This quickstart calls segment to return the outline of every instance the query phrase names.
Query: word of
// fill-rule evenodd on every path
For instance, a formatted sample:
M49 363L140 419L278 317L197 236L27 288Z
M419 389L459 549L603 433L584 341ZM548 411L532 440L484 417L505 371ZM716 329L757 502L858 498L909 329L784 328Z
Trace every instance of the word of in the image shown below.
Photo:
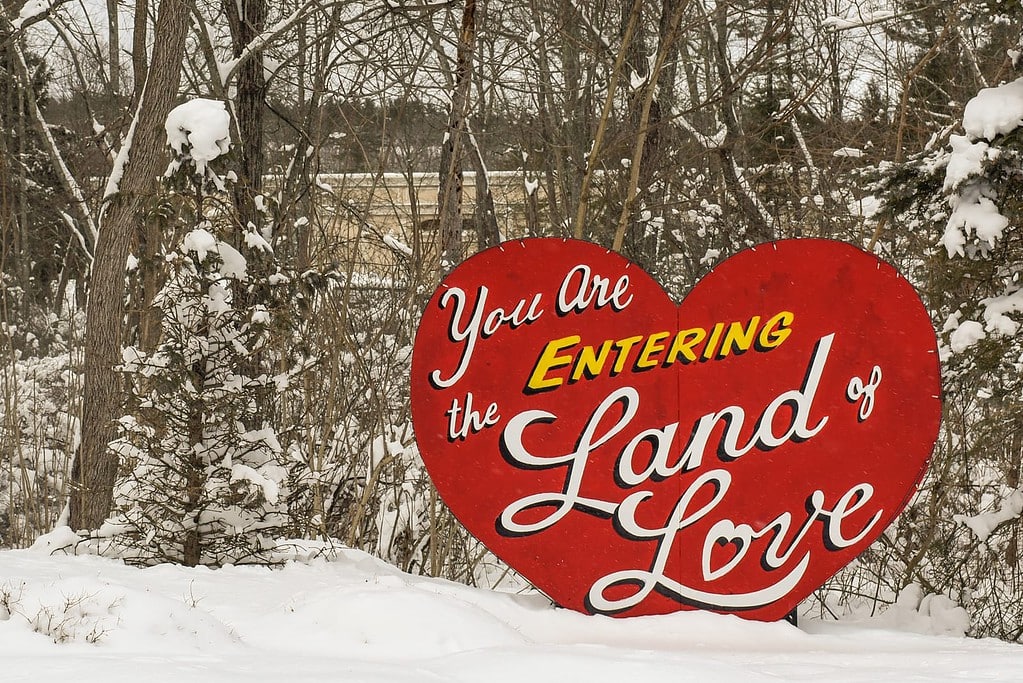
M854 403L862 398L858 413L858 421L863 422L869 417L873 410L876 390L882 379L882 372L880 366L874 365L866 385L860 377L851 378L847 388L846 396L849 401Z

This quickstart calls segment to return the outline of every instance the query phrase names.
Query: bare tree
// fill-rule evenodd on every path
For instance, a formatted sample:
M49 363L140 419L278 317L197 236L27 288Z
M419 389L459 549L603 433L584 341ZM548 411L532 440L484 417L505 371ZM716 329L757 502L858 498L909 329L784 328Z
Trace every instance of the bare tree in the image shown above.
M452 91L448 125L442 150L439 193L439 226L441 245L441 268L446 271L462 260L463 254L461 234L462 228L461 210L462 206L463 180L462 159L466 133L466 119L469 110L472 81L472 68L476 36L476 0L465 0L457 46L454 83Z
M70 525L76 529L94 529L99 527L109 514L118 465L117 458L107 447L115 435L115 423L123 398L122 384L116 368L120 361L125 305L125 268L132 244L146 218L147 205L152 198L156 181L166 163L164 122L177 96L189 19L189 8L183 0L161 0L154 29L160 39L155 42L148 75L130 131L118 156L105 202L90 282L85 342L84 389L81 440L72 471L72 485L70 501Z
M235 59L246 57L237 70L236 81L235 114L241 149L241 174L234 192L242 226L259 225L260 220L259 213L256 209L254 198L262 192L262 180L264 173L264 153L265 85L263 55L261 50L252 50L251 47L264 30L267 10L265 0L226 0L223 4L223 12L227 18L232 40L232 54Z

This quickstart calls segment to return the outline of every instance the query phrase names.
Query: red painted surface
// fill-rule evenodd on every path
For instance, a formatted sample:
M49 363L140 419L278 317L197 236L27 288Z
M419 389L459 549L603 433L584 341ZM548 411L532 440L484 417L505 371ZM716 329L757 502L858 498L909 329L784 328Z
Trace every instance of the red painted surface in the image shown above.
M512 241L474 256L456 269L429 300L415 342L412 367L412 409L419 449L442 498L468 530L560 605L577 610L630 616L702 608L763 620L779 619L872 543L901 511L925 471L937 434L941 414L939 369L933 328L915 291L891 266L848 244L823 240L788 240L759 246L729 258L703 279L678 307L640 267L594 244L555 239Z

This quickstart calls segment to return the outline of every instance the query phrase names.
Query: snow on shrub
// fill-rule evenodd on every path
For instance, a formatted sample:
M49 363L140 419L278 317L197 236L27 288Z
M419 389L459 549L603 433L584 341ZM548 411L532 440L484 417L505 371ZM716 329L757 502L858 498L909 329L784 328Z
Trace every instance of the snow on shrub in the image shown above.
M214 565L271 561L279 537L289 536L293 526L288 507L293 466L278 434L277 411L296 377L307 369L306 359L294 351L295 315L300 279L282 268L265 239L251 239L252 227L240 228L230 215L213 210L221 204L207 181L223 189L226 185L214 167L231 147L224 104L195 99L176 108L167 119L168 142L177 154L169 170L170 178L193 191L171 197L179 210L175 221L184 238L164 254L165 284L152 302L161 312L161 337L155 348L125 347L122 368L133 388L129 410L119 421L121 437L110 445L120 459L122 474L114 493L115 513L96 535L110 539L111 551L138 563L173 562Z
M65 504L67 480L71 459L79 437L78 410L81 359L78 337L83 324L82 313L69 295L60 313L40 312L21 329L0 323L0 350L8 360L0 368L0 390L5 398L0 403L0 546L24 546L55 523Z
M944 425L931 466L915 498L882 540L861 557L857 565L841 573L830 589L837 595L869 594L893 597L915 582L941 597L902 600L915 603L915 611L950 619L949 632L962 631L963 621L949 604L961 606L969 614L969 633L1017 639L1023 612L1017 590L1023 577L1019 536L1023 478L1020 455L1023 450L1023 303L1023 192L1023 78L981 91L965 105L961 132L952 127L935 136L925 151L901 165L888 165L874 194L886 199L885 213L890 220L892 247L914 254L906 275L918 286L937 324L943 381Z

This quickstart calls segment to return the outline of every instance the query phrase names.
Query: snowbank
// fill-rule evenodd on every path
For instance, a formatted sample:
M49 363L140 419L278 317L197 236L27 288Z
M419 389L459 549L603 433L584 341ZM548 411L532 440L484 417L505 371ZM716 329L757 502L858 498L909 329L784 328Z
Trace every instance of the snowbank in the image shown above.
M143 570L98 557L48 554L71 538L57 535L31 550L0 552L0 606L0 639L5 681L185 681L311 681L511 683L553 681L676 683L680 680L744 681L878 681L1019 680L1023 649L1000 642L911 634L892 629L939 632L960 626L955 605L908 591L890 617L855 625L805 621L799 630L786 623L749 623L736 617L697 612L619 620L553 609L541 595L515 595L471 588L444 581L407 575L358 551L342 550L276 570L253 567L228 567L217 571L165 565Z

